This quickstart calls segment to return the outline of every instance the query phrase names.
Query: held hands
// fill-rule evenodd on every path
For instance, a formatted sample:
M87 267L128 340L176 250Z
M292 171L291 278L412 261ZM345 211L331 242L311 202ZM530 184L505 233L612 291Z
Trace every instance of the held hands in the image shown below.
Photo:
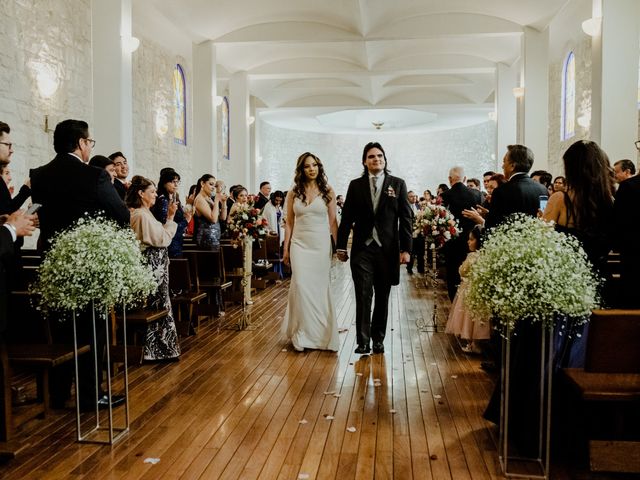
M405 264L409 263L410 259L411 256L409 252L400 252L400 264Z
M343 262L346 262L349 258L347 251L348 250L341 249L337 249L336 252L337 259Z
M290 258L288 249L285 249L282 259L283 263L287 266L290 266Z

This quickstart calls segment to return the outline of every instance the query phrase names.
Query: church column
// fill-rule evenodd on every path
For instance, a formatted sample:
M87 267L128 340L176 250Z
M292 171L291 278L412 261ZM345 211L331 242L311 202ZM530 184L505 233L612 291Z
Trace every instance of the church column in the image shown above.
M506 146L517 143L517 107L516 100L513 94L513 89L517 86L518 70L517 64L511 67L499 62L497 70L496 110L497 114L497 130L496 161L498 169L502 164L502 159L506 151Z
M250 140L250 127L248 123L250 112L249 92L248 77L247 72L237 72L231 76L229 87L229 113L230 125L229 129L230 141L230 150L229 154L230 158L229 178L225 179L227 184L241 184L251 191L251 174L250 161L251 157Z
M193 62L193 175L193 184L203 173L212 173L214 177L218 175L217 149L217 119L214 101L217 94L216 85L216 51L215 46L211 40L192 46Z
M532 170L542 169L549 170L548 153L548 103L549 87L548 64L548 29L542 32L529 27L524 27L523 48L523 81L520 85L524 87L523 106L520 118L522 123L522 143L533 151L535 156L535 162Z
M601 33L592 37L592 93L591 138L600 144L609 156L612 163L623 158L636 159L638 155L633 142L638 139L638 82L640 19L640 5L638 0L593 0L593 16L596 20L601 18Z
M122 151L128 159L131 171L135 172L134 163L133 130L132 83L132 54L131 50L132 26L132 15L131 0L118 0L114 1L92 0L92 43L93 65L93 120L90 125L90 132L98 145L97 151L103 152L107 155L115 151Z

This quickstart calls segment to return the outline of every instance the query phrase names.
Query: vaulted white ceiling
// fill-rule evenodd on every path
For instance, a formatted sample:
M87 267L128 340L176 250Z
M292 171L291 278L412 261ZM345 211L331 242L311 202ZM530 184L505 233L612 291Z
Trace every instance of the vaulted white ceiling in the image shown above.
M330 128L318 119L318 115L344 110L361 109L371 112L372 117L384 122L386 111L395 122L398 116L392 109L418 110L438 115L425 123L425 128L445 128L441 121L457 115L469 122L486 121L486 112L493 109L496 65L500 63L512 65L520 56L523 27L544 28L568 0L179 0L135 0L134 5L134 32L190 57L191 44L210 40L216 43L219 89L226 89L231 74L242 71L248 72L251 94L258 99L257 105L269 113L264 119L277 118L285 127L287 118L293 119L291 125L321 131ZM357 116L342 115L341 122Z

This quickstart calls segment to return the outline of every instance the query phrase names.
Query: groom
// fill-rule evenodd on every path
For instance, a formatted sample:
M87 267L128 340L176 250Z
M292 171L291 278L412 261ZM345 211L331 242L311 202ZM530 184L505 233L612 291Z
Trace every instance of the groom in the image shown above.
M373 353L384 353L384 342L388 313L388 302L391 285L398 285L400 265L409 262L412 245L412 215L404 180L388 174L385 152L378 142L370 142L364 148L362 159L364 171L361 177L350 182L343 208L337 243L338 260L345 261L349 258L346 249L350 229L354 231L350 262L356 297L357 354L370 354L370 341L373 340ZM375 290L375 303L372 317L371 302Z

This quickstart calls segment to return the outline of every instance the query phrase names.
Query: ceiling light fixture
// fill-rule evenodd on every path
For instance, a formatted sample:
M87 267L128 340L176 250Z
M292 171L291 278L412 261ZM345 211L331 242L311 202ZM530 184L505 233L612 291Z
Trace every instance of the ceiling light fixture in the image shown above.
M131 36L128 37L124 36L123 39L123 43L125 48L127 52L132 53L136 51L139 47L140 45L140 41L137 37Z
M372 124L375 128L377 130L381 130L384 124L384 122L374 121L373 120Z

